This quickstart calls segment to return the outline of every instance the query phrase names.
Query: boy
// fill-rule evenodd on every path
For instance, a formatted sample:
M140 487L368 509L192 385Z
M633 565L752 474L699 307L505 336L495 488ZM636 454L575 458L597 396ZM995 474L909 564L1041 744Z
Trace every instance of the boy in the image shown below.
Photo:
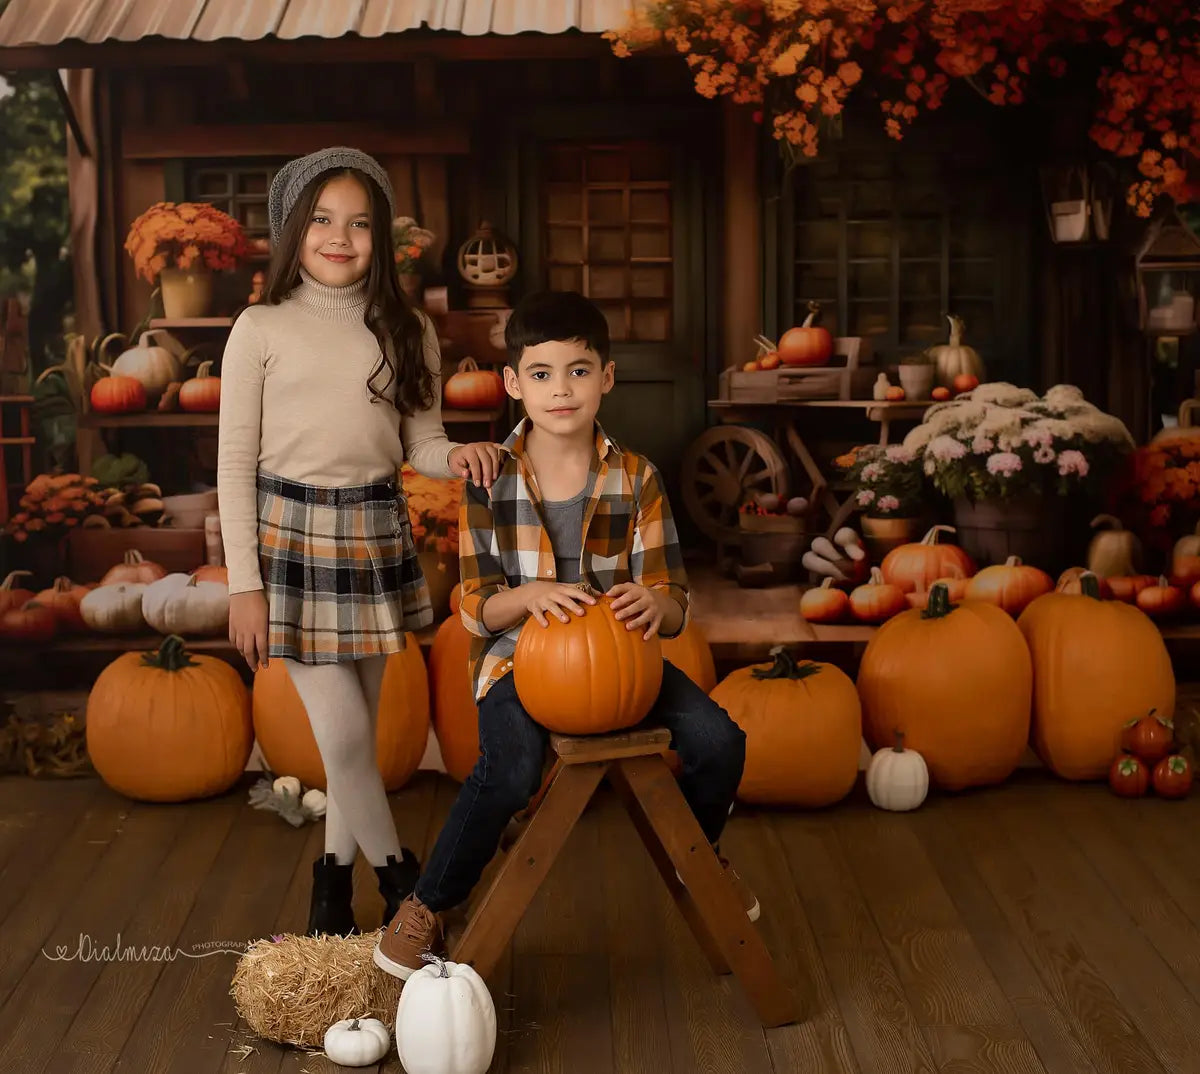
M527 415L505 442L500 472L490 490L467 484L460 513L461 616L472 637L471 675L479 710L480 759L461 789L414 890L384 931L373 955L377 966L404 980L424 964L419 954L441 940L439 914L466 899L496 850L505 826L539 788L549 734L524 711L513 684L512 661L516 639L528 615L545 628L548 615L566 622L596 600L573 584L581 580L610 597L618 619L649 636L677 637L687 618L687 582L672 516L656 469L643 457L620 448L607 437L594 418L614 379L606 319L596 306L575 292L542 292L522 301L507 322L505 384L509 395L523 402ZM662 689L647 721L667 727L682 764L681 790L714 847L730 810L745 762L745 735L729 716L674 666L664 661ZM725 859L721 860L752 921L758 917L758 902Z

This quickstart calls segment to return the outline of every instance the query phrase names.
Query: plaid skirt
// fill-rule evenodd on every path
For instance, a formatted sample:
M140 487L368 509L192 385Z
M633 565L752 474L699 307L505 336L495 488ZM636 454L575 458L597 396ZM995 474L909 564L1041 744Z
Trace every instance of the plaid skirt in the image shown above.
M265 594L269 605L268 656L292 658L306 664L337 663L404 649L406 633L432 624L433 616L429 592L419 563L403 493L394 478L362 486L331 488L307 485L260 471L257 480L259 552Z

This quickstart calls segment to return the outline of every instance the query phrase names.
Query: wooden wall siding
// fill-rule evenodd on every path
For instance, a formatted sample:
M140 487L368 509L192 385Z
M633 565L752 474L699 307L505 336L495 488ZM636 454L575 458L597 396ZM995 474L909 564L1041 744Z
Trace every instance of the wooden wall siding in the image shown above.
M76 330L91 338L101 330L103 319L97 258L97 225L100 212L100 134L96 120L96 78L94 70L72 70L67 73L68 96L80 125L87 152L81 152L74 138L67 138L67 157L70 212L70 241L74 289Z
M722 110L724 145L723 197L724 219L724 250L720 264L723 314L722 349L718 364L722 368L748 360L756 352L751 339L763 330L762 205L759 168L759 129L752 119L750 109L726 102Z

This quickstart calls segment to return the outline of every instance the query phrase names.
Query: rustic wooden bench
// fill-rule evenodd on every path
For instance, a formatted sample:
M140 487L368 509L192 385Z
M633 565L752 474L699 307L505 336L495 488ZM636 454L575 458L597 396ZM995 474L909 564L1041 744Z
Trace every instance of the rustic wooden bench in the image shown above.
M455 962L469 963L486 978L502 955L524 913L587 804L605 778L614 786L671 894L716 973L734 972L743 985L764 1027L799 1021L798 1002L781 978L757 930L750 921L685 800L664 758L671 736L664 728L582 737L552 734L550 742L556 758L545 793L475 907L450 956Z

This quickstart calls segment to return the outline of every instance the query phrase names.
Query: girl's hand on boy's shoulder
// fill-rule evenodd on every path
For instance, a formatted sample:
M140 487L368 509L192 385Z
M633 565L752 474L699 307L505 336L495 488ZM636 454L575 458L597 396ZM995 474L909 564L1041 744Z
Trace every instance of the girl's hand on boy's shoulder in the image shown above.
M500 471L503 455L501 445L488 442L476 442L458 446L453 449L448 458L450 467L458 478L469 480L476 486L482 485L489 490Z
M643 640L648 640L658 633L664 614L658 595L654 591L632 582L625 582L612 586L605 595L613 600L611 606L618 621L625 622L627 630L644 628Z

